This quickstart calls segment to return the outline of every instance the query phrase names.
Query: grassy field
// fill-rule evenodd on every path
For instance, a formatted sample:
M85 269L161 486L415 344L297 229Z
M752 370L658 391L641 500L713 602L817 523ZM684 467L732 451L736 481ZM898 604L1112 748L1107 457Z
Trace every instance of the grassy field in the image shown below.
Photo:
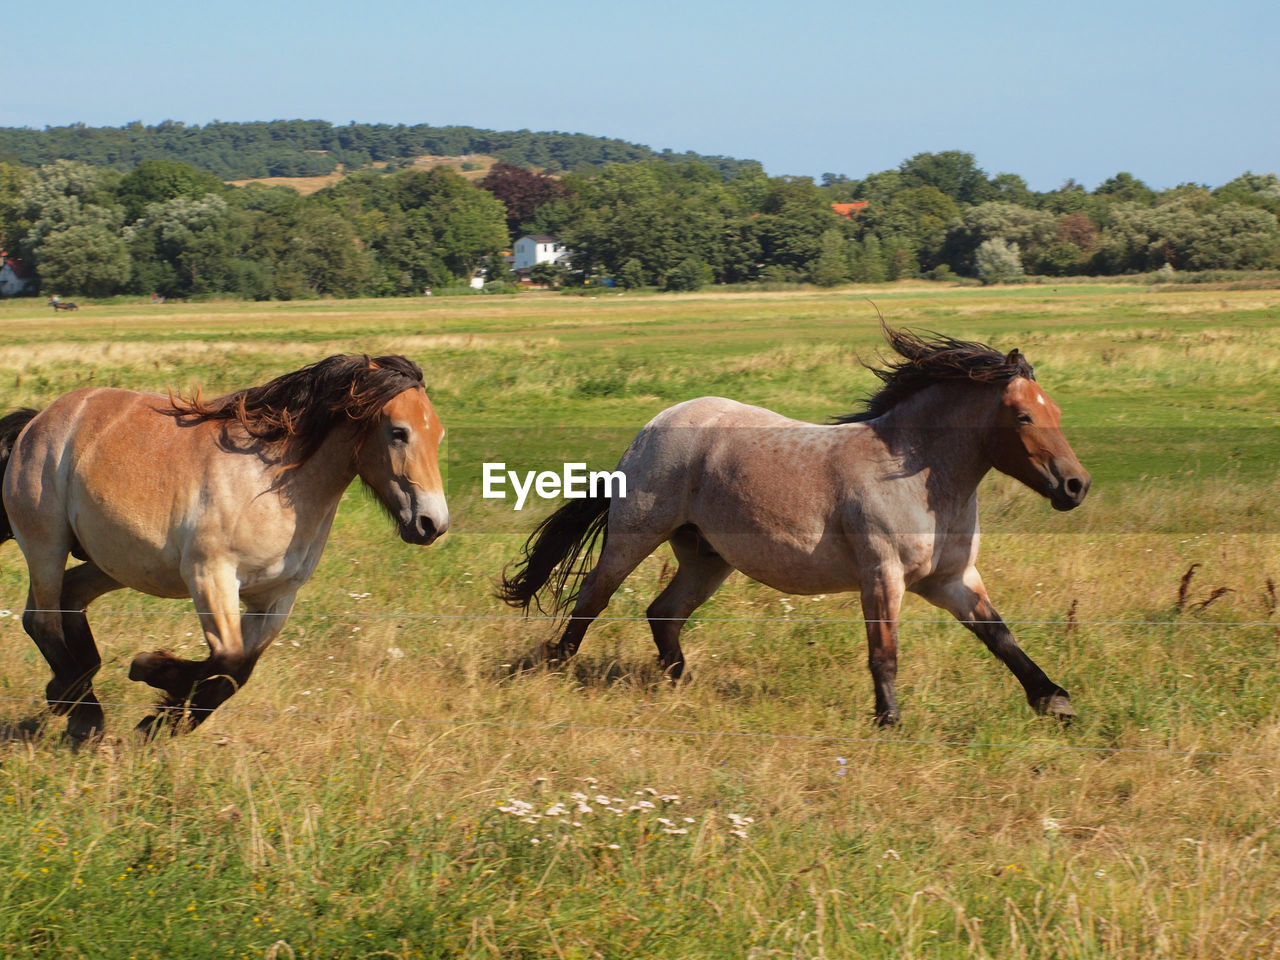
M258 382L334 352L404 352L420 362L446 428L452 533L428 550L404 545L358 488L347 493L323 564L250 684L190 738L142 746L127 734L152 698L124 675L134 653L163 646L194 657L204 648L188 604L114 593L89 611L105 660L98 686L111 729L102 746L73 753L56 737L0 744L0 953L11 957L922 958L1267 958L1280 956L1280 536L1276 525L1280 440L1280 291L1153 290L1115 285L962 290L921 284L825 291L577 298L553 296L256 304L89 304L69 317L32 302L0 303L0 411L42 404L83 383L215 393ZM641 565L565 672L521 674L513 666L554 627L518 618L492 598L491 583L549 504L519 512L480 497L480 462L499 459L522 471L577 460L607 468L655 412L686 398L719 393L813 420L852 410L874 382L857 360L876 356L876 305L889 322L1023 349L1064 414L1064 429L1095 481L1083 508L1065 516L1003 476L983 488L983 572L994 599L1030 654L1072 694L1080 719L1067 729L1031 715L1015 682L964 629L917 600L903 608L899 728L877 730L856 597L787 597L734 576L684 631L691 681L673 689L661 682L642 612L671 568L665 551ZM18 622L26 586L21 554L11 543L0 549L0 727L37 711L48 671Z

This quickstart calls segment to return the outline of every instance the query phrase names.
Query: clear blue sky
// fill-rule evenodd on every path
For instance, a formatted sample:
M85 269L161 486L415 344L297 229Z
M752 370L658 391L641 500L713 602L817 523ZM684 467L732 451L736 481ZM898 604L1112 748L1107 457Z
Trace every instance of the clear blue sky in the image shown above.
M455 2L226 0L209 5L170 0L127 0L122 4L67 0L23 6L6 17L6 94L0 102L0 126L228 121L285 119L469 125L494 129L557 130L615 137L651 146L761 160L769 174L866 176L924 151L968 150L987 173L1021 173L1035 190L1053 189L1070 177L1091 188L1122 169L1161 189L1189 181L1217 186L1244 172L1280 172L1280 6L1275 0L1125 2L1120 0L870 3L773 2L714 0L584 0Z

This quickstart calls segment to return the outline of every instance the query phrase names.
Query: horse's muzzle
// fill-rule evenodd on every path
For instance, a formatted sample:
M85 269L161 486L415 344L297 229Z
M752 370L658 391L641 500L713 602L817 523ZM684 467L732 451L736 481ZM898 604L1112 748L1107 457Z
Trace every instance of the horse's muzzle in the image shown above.
M1065 512L1077 508L1084 500L1091 485L1091 478L1088 473L1082 472L1078 475L1072 475L1060 479L1058 483L1049 493L1049 499L1054 509Z
M439 523L431 517L424 514L419 514L409 524L399 524L400 537L407 543L418 545L428 545L432 543L447 531L449 527L449 519L447 515Z

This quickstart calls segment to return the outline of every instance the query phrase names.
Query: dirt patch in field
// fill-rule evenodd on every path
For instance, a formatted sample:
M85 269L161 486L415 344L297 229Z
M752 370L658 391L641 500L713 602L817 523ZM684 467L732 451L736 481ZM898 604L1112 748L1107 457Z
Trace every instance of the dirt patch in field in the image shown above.
M497 161L493 156L478 154L469 154L460 156L445 156L425 155L413 159L411 166L415 169L432 169L440 167L449 167L464 178L472 181L483 178ZM227 181L230 185L241 187L251 183L259 183L268 186L282 186L291 188L306 196L337 183L347 174L340 165L334 172L322 176L304 177L275 177L246 179ZM387 167L386 162L378 162L371 165L378 170Z
M252 183L258 183L268 186L282 186L291 188L303 195L309 195L339 182L344 177L344 172L340 168L329 174L312 177L279 177L259 178L228 181L233 186L242 187Z

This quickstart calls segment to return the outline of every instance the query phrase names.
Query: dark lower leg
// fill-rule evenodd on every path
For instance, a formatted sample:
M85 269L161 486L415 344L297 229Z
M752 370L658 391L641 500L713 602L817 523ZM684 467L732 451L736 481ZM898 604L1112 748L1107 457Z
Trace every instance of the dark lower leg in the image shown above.
M573 615L557 643L551 645L549 652L550 659L560 661L569 659L576 653L588 628L593 621L594 616L581 616Z
M655 619L651 608L649 619L651 629L658 652L659 661L667 678L675 682L683 676L685 661L679 637L687 618L671 619Z
M182 695L169 694L157 705L153 714L143 718L135 729L149 739L155 737L166 725L174 735L192 730L206 720L215 709L236 693L247 680L252 670L252 665L239 669L235 675L223 673L210 675L196 682Z
M881 584L863 589L862 602L868 642L868 665L872 678L875 697L875 719L880 726L894 725L900 720L895 690L897 668L897 620L902 594L893 592L887 585Z
M46 697L55 714L68 713L67 732L74 739L81 740L99 737L105 728L105 717L100 704L92 689L93 679L101 665L101 659L86 618L83 612L67 612L62 618L65 643L80 673L74 678L54 678L46 689Z
M1018 645L1012 633L1004 623L998 621L967 624L998 659L1007 666L1023 686L1028 702L1039 712L1063 713L1069 696L1067 691L1052 681L1043 671Z
M669 541L678 563L676 574L646 611L661 665L671 681L679 680L683 675L685 660L679 639L685 624L694 611L709 599L732 571L732 567L724 561L697 529L686 525L674 532Z

